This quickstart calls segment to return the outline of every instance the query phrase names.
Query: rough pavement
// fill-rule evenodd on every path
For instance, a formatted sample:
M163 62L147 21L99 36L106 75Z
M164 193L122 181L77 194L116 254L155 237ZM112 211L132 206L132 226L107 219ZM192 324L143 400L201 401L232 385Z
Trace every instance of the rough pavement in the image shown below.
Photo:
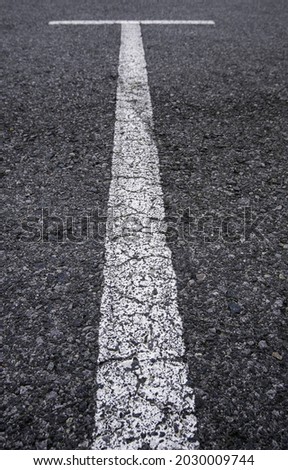
M142 30L154 116L167 221L170 227L167 235L177 277L179 309L183 317L187 355L191 382L196 392L196 411L200 446L205 449L287 449L287 268L287 92L286 87L287 65L287 5L284 0L242 1L164 1L77 2L19 2L4 6L4 49L7 78L5 89L5 160L3 173L5 178L6 270L4 277L6 325L5 354L7 369L6 376L3 447L15 449L73 449L90 447L94 427L96 362L98 351L98 330L104 260L103 228L106 217L100 217L102 233L93 238L72 241L71 219L66 222L69 241L58 243L63 235L61 223L50 224L49 241L37 242L42 207L55 216L91 214L96 209L105 215L109 188L115 117L117 70L121 27L111 26L50 29L47 24L52 19L156 18L213 19L217 23L214 29L185 26L143 26ZM24 220L31 216L36 240L25 240ZM246 232L242 229L245 212Z

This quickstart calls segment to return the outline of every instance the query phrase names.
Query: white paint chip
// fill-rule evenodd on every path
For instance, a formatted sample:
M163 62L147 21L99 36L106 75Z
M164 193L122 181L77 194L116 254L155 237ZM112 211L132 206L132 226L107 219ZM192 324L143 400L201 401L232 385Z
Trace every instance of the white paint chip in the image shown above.
M195 440L196 419L194 415L194 392L187 384L188 370L183 358L185 352L182 336L183 330L177 304L176 276L173 270L170 251L166 244L163 199L160 181L158 154L154 140L152 110L140 24L132 22L124 22L121 29L121 38L112 175L109 197L106 242L106 260L99 335L99 349L95 424L96 428L92 449L195 449L199 445Z

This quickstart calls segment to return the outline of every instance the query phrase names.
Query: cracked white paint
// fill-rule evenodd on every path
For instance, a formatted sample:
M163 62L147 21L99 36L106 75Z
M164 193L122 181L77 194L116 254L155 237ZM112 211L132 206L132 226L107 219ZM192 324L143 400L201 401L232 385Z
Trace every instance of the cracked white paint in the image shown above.
M198 446L194 436L196 425L193 390L187 384L187 367L183 359L184 351L182 324L177 305L176 277L173 270L170 251L166 244L163 199L160 181L158 154L153 138L152 109L140 25L127 23L121 25L121 40L112 175L109 197L106 242L106 264L104 272L104 290L102 299L99 338L99 351L97 380L98 388L96 400L96 426L93 449L194 449Z

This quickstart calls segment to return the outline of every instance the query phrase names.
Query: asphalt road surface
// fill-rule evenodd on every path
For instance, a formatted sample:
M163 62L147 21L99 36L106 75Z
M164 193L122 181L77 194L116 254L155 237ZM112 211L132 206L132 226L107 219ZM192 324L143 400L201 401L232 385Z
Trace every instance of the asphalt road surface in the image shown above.
M170 20L214 20L216 26L178 25L141 25L154 120L153 138L157 146L167 228L166 235L177 280L178 310L182 318L188 381L195 394L195 415L197 419L197 438L201 449L288 449L287 394L287 248L287 42L288 6L286 0L158 0L98 0L68 1L16 0L2 5L5 73L4 104L4 178L5 258L4 287L5 309L5 380L3 449L86 449L91 447L95 428L97 359L101 340L98 336L105 261L105 229L112 162L121 25L81 26L48 26L49 21L74 19L115 20L163 19ZM92 225L85 231L87 215Z

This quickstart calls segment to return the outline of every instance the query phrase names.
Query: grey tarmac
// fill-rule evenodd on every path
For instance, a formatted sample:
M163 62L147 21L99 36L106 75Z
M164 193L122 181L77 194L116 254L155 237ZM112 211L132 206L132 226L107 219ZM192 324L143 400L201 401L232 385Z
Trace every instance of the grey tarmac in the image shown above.
M213 20L217 26L211 28L189 25L141 25L154 119L153 135L157 145L167 227L166 237L177 279L178 306L182 319L189 381L195 393L195 412L198 424L197 438L202 449L287 449L287 248L287 30L288 8L285 0L149 1L18 1L2 6L6 81L4 104L5 258L4 286L5 302L5 357L4 436L1 447L8 449L89 449L93 443L99 327L105 257L105 225L111 176L120 39L120 25L50 27L48 21L68 19L152 19L180 19ZM49 229L40 241L42 209ZM80 236L81 215L93 225Z

